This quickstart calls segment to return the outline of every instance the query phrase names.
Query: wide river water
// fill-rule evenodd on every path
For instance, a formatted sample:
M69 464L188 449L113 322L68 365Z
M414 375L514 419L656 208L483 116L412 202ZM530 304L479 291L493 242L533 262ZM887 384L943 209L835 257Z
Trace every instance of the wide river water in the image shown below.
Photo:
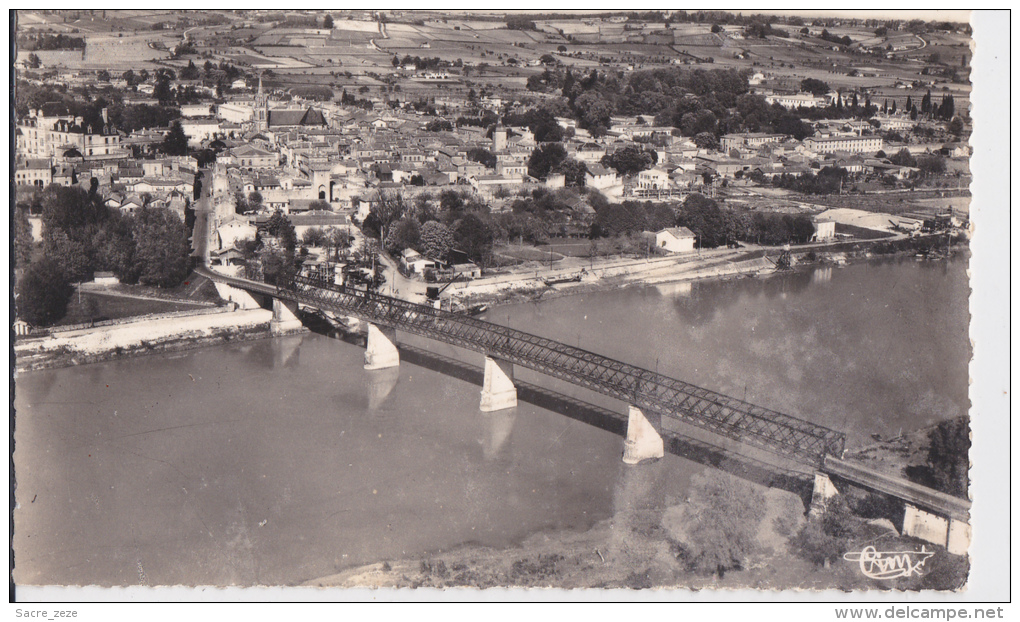
M707 467L674 455L638 468L621 464L622 437L540 400L522 401L513 411L479 413L479 379L460 367L408 355L397 371L365 372L363 348L315 333L17 375L16 387L16 444L15 581L21 584L106 585L292 585L363 563L401 558L471 543L503 547L544 529L583 529L628 507L662 507L682 499L691 476ZM572 344L847 432L849 447L967 413L969 356L966 259L941 262L888 259L837 268L824 267L770 278L634 287L494 308L484 318ZM520 369L517 378L624 414L626 405ZM482 356L441 344L406 338L413 346L479 367Z

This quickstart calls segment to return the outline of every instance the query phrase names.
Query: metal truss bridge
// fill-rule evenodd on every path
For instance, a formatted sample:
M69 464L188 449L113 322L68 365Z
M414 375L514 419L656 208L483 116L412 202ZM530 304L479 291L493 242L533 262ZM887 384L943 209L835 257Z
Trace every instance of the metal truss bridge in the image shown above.
M788 459L817 468L823 464L826 456L841 457L845 446L846 434L715 392L645 369L556 341L464 315L369 292L327 284L308 277L296 277L291 287L278 287L264 283L215 274L215 278L238 288L331 312L440 341L513 363L621 400L666 419L680 421L737 441L762 448Z

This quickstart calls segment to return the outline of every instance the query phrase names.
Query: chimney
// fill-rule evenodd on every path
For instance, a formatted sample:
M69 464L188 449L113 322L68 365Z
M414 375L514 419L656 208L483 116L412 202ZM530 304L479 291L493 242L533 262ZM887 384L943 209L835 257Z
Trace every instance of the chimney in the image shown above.
M108 110L105 106L101 111L101 115L103 120L103 124L104 126L108 125L109 121L108 120Z

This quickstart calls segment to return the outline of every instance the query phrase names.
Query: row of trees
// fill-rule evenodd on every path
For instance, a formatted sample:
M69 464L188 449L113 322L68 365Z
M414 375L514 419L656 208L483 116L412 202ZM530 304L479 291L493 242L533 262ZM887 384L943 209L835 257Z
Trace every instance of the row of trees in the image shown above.
M677 226L688 227L696 236L699 247L712 248L740 241L774 245L809 242L816 230L809 217L797 215L765 213L738 209L721 208L716 201L699 194L691 194L680 207L659 203L631 201L619 203L595 202L596 215L590 230L590 237L619 236Z
M63 297L73 283L91 280L95 271L111 271L124 283L139 283L167 288L180 284L189 272L190 244L184 222L170 210L144 208L132 216L106 207L95 191L97 184L93 184L91 192L78 187L48 186L42 196L43 259L32 263L32 243L25 233L27 218L17 217L15 245L18 267L25 270L19 289L18 313L32 324L44 326L59 320L66 312L67 300Z
M453 190L445 190L436 198L426 194L419 195L414 201L406 201L401 194L382 193L372 208L362 227L366 235L379 239L387 252L395 255L407 248L412 248L434 259L448 261L452 250L460 251L473 261L484 265L489 261L494 236L488 224L488 207L473 195L465 195Z

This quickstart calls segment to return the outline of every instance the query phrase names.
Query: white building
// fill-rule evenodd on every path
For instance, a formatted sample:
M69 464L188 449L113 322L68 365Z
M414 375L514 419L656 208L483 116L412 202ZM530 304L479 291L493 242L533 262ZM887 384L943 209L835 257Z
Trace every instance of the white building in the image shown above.
M586 166L585 183L586 186L602 190L613 186L617 184L617 173L597 163L591 163Z
M680 253L693 251L696 237L694 233L685 227L676 227L659 230L655 234L655 246L671 253Z
M824 106L829 102L825 99L806 93L798 93L793 95L777 94L770 94L764 95L765 102L770 105L777 103L787 108L795 108L800 107L811 108Z
M216 229L219 242L218 250L223 250L235 247L239 241L249 238L254 239L257 231L256 227L245 219L237 215L231 215L221 222L220 226Z
M804 139L803 143L804 147L816 153L832 153L841 151L852 153L874 153L884 148L883 139L879 136L837 136L835 137L809 137Z
M637 182L637 188L644 190L662 190L669 188L669 176L667 172L662 170L653 168L638 173Z
M835 221L826 219L815 219L813 222L815 226L815 232L813 237L813 241L821 241L830 240L835 238Z

